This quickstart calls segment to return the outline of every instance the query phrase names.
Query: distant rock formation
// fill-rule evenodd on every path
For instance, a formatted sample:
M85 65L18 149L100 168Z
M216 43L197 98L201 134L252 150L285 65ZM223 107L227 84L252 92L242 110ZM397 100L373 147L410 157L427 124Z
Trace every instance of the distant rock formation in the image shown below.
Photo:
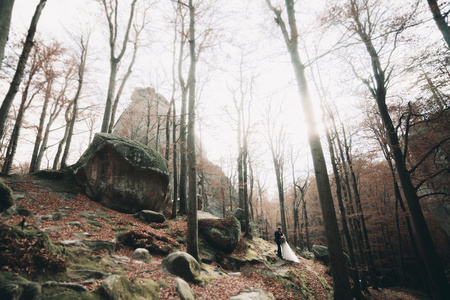
M114 134L129 138L140 142L154 149L159 149L164 146L164 140L163 138L166 126L166 119L170 104L162 95L156 92L154 88L149 87L147 88L135 88L131 96L131 103L127 109L123 112L114 128Z
M134 213L144 210L162 211L167 205L169 198L169 176L166 161L156 152L143 144L124 138L110 134L98 133L78 162L71 167L77 182L83 192L93 200L117 211L128 213Z
M141 142L162 154L164 153L166 146L165 134L166 130L166 120L170 104L163 95L159 94L154 88L149 87L145 88L135 88L131 96L131 102L127 109L122 113L115 126L114 130L114 134ZM230 188L230 183L221 168L213 163L207 160L205 150L201 151L202 145L201 141L197 138L197 158L199 182L198 192L202 205L199 209L210 212L217 216L227 216L231 214L231 210L236 208L237 193L234 188ZM170 152L169 164L171 167L172 161L172 152ZM170 131L172 135L172 124L170 124ZM230 205L230 198L233 202L233 206ZM179 125L176 134L179 135ZM172 136L169 143L172 145ZM181 145L177 145L179 150Z

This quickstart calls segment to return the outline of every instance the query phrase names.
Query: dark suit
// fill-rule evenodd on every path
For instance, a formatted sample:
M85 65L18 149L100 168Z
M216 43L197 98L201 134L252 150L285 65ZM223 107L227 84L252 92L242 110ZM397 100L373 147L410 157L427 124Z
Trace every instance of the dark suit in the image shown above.
M277 229L274 234L275 236L275 241L278 247L278 251L277 253L278 257L282 258L281 249L281 242L280 244L281 235L279 231Z

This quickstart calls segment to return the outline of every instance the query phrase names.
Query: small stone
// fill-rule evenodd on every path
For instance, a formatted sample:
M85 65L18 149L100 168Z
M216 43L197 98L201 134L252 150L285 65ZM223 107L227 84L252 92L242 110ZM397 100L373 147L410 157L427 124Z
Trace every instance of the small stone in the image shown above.
M187 282L180 278L176 278L175 281L176 285L176 289L179 294L181 299L184 300L192 300L196 299L194 297L191 289Z
M144 248L138 248L136 249L135 249L132 255L132 260L135 261L146 263L148 263L150 262L152 258L148 250Z

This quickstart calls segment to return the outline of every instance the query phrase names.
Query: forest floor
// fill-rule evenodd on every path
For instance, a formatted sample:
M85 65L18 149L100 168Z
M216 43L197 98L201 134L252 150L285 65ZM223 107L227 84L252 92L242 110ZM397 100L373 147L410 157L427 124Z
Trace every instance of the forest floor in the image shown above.
M128 214L120 213L109 209L83 195L71 186L31 176L0 177L13 191L16 204L33 214L25 217L26 225L46 231L55 244L76 239L80 236L84 239L113 241L119 229L124 227L151 232L175 241L175 251L185 251L185 241L180 238L186 236L187 228L186 220L181 217L158 224L146 224ZM247 250L251 247L260 258L259 262L243 264L238 271L227 270L213 261L209 265L219 273L226 276L220 276L204 286L189 284L197 299L228 299L241 291L251 288L261 289L272 293L276 299L302 299L295 289L299 286L307 286L308 299L329 299L332 292L332 281L327 267L317 261L299 256L300 262L298 264L277 259L275 245L260 239L249 241L243 240L231 255L235 257L244 257ZM161 262L166 256L152 253L151 263L136 263L131 260L133 249L125 246L118 246L115 251L114 258L121 261L122 268L130 281L137 281L147 278L157 281L164 281L165 285L159 290L159 299L181 299L175 288L175 276L164 272L161 267ZM370 290L365 294L367 299L429 299L417 291L389 288L390 289ZM0 219L0 223L11 225L18 225L23 219L23 215L14 215ZM0 265L0 269L26 275L27 270L7 263ZM36 216L47 216L64 211L64 219L56 221L46 217L36 218ZM84 286L91 291L99 287L104 279L99 279ZM279 280L289 271L291 284ZM101 258L110 255L103 251L92 253ZM272 263L268 264L262 259L263 255L272 257ZM93 212L97 213L94 218L85 218ZM110 272L116 271L112 265ZM77 222L78 226L68 225ZM200 258L204 252L200 249Z

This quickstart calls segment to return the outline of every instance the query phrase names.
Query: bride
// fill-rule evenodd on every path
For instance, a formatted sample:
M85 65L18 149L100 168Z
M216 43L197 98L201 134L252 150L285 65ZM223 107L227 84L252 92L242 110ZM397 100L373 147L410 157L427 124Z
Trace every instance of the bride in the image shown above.
M292 261L298 263L299 263L299 260L293 251L288 244L286 240L284 235L282 235L282 240L284 240L281 244L281 248L282 258L286 260Z

